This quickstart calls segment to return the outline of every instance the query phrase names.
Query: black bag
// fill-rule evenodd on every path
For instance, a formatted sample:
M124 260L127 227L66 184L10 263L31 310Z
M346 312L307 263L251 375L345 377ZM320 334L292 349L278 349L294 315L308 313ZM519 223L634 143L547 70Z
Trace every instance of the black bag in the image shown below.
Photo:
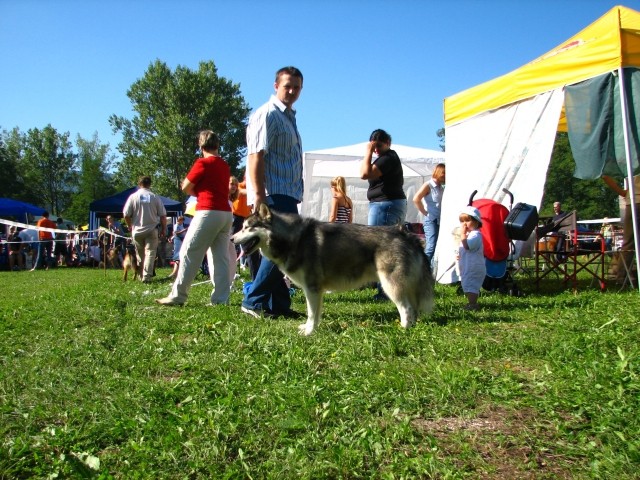
M523 203L517 203L510 212L504 222L507 234L508 237L513 240L528 240L531 234L535 228L538 222L538 216L537 207Z

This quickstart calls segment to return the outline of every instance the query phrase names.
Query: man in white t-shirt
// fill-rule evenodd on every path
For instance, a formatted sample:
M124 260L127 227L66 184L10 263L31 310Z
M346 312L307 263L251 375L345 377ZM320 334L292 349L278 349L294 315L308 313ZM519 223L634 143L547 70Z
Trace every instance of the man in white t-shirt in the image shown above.
M135 246L138 263L142 269L141 276L143 283L150 283L154 270L154 264L158 246L159 236L164 236L166 231L166 211L161 198L150 190L151 180L149 176L144 176L139 179L139 189L128 197L123 209L123 214L127 225L131 233L133 242ZM158 225L162 226L158 233Z

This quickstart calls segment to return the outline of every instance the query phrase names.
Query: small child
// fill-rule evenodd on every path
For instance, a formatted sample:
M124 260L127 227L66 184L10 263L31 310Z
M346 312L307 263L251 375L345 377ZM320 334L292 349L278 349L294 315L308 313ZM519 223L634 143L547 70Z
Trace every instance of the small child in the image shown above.
M478 229L482 226L481 216L478 209L467 205L459 216L460 224L460 236L461 240L458 252L461 281L461 285L468 302L464 310L477 310L479 307L477 300L484 280L486 275L486 267L483 249L483 240L482 235Z

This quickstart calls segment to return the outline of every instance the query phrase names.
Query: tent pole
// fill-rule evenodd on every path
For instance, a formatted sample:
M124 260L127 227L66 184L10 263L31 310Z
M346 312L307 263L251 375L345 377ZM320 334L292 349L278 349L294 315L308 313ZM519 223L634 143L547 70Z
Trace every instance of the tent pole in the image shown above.
M635 207L635 188L633 179L633 175L629 134L629 125L624 76L624 68L618 67L618 76L620 88L620 96L622 117L626 159L628 188L632 217L632 221L634 232L635 255L637 271L640 272L640 256L638 255L640 242L637 234L639 230L638 227L638 220ZM637 282L638 289L640 292L640 282Z

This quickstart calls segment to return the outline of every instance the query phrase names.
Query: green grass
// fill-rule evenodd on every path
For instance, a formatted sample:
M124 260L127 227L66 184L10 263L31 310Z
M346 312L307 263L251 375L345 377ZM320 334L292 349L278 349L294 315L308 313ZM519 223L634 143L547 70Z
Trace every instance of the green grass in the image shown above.
M169 283L122 282L119 270L64 269L0 274L0 478L296 478L311 479L356 478L408 479L421 478L636 478L640 469L640 378L640 295L634 290L598 292L585 281L576 295L549 283L538 294L524 278L519 285L529 294L522 299L494 294L481 296L481 312L463 312L464 299L453 287L437 286L435 312L408 332L401 329L394 305L370 302L373 289L325 296L325 319L309 339L298 335L296 321L256 320L239 313L241 293L233 293L230 306L207 307L210 285L193 286L188 304L182 308L157 307L152 300L168 293ZM299 291L294 297L294 308L305 312L304 297Z

